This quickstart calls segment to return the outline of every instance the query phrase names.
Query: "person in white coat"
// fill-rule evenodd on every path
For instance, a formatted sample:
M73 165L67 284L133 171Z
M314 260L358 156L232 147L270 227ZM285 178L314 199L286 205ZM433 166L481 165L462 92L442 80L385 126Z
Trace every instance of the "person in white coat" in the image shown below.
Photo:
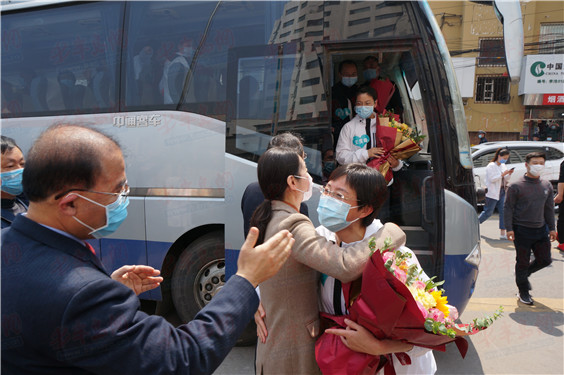
M360 87L357 92L355 105L354 109L356 113L355 117L345 125L341 131L336 148L336 159L339 164L343 165L351 163L361 163L365 164L373 158L377 158L385 152L378 139L377 129L378 121L376 113L377 99L377 93L372 87L364 85ZM388 158L392 171L398 171L403 167L403 162L390 155ZM389 185L394 181L392 180Z
M351 246L365 239L376 236L384 226L379 220L375 218L384 200L386 189L386 181L380 173L365 165L356 163L338 167L332 174L327 185L323 188L318 210L319 218L321 225L316 229L319 234L343 247ZM399 341L389 340L378 340L366 329L352 321L347 321L348 328L344 330L332 329L325 331L344 336L344 344L354 351L377 355L404 351L411 357L411 365L402 365L397 358L393 355L393 363L396 374L434 374L437 369L432 350L403 343ZM330 276L322 275L320 283L320 310L335 315L348 314L340 281ZM404 246L400 246L401 250L413 254L408 263L417 265L421 269L416 256L411 250ZM338 212L333 209L337 206L346 208ZM422 278L428 280L427 275L422 271ZM324 201L334 201L328 204ZM385 226L395 225L389 223Z
M509 157L509 150L501 148L496 151L492 160L486 168L486 176L485 180L487 189L485 206L482 212L479 216L479 220L480 224L487 220L493 213L496 206L499 214L499 219L500 239L507 239L505 226L504 223L504 214L503 210L505 199L505 191L510 177L514 170L510 169L508 170L505 164Z

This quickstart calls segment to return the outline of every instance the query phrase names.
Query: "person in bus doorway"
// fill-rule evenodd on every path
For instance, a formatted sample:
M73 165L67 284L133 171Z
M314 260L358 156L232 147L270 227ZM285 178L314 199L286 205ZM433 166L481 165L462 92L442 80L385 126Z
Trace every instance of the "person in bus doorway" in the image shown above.
M265 198L261 190L259 183L256 181L249 184L244 191L241 201L241 208L244 221L244 236L247 236L251 226L250 224L253 213L260 204L264 202ZM293 150L305 160L308 157L303 148L303 140L300 135L289 132L284 132L273 137L268 144L267 150L276 147L287 148ZM309 214L308 208L305 202L300 203L300 212L307 217Z
M378 113L383 113L387 110L392 111L396 114L401 116L403 113L403 107L400 94L395 83L388 78L382 78L380 73L381 71L378 59L372 55L368 55L363 61L363 75L366 83L375 89L377 94L378 100L376 111Z
M343 126L354 117L353 108L355 98L355 94L359 86L358 83L358 70L355 62L351 60L343 60L338 67L338 77L339 81L332 86L332 103L331 107L332 111L332 123L333 143L335 147L338 143L340 133Z
M505 201L505 192L514 169L507 169L506 165L510 152L506 149L501 148L496 151L492 160L486 167L486 174L485 181L487 189L485 206L482 212L479 216L479 222L482 223L492 216L493 212L497 208L499 215L499 219L500 239L504 240L507 239L505 226L504 225L504 213L503 208Z
M355 244L360 241L374 237L379 241L384 240L380 235L380 231L384 226L376 217L385 200L387 189L386 179L377 171L363 164L354 163L338 167L331 176L329 181L323 190L319 205L319 220L321 224L316 230L318 234L333 242L338 243L344 248ZM406 352L411 359L411 365L402 365L397 358L393 355L393 364L397 374L434 374L437 368L432 350L403 343L399 341L389 340L378 340L367 330L360 325L350 321L347 330L339 329L330 329L325 332L336 334L346 338L345 343L352 350L373 355L379 355L398 352ZM348 314L341 281L326 275L321 275L320 287L320 302L322 311L334 315L341 315ZM412 255L409 259L409 265L415 264L425 280L429 279L422 269L415 254L402 243L399 249ZM347 216L337 215L335 211L326 208L335 205L343 205L350 206ZM350 202L355 202L356 208L351 207Z
M488 142L488 141L486 137L486 132L482 130L479 130L478 132L479 144L485 143Z
M300 203L309 199L312 195L313 182L302 157L294 151L286 148L271 148L260 157L257 170L259 184L266 199L256 210L251 221L251 225L256 225L263 237L259 237L258 243L269 238L279 230L288 229L293 235L296 241L292 250L292 255L278 274L271 279L260 284L261 303L266 313L266 317L261 317L258 310L255 319L262 318L268 328L268 337L264 342L258 341L256 355L256 374L320 374L315 357L315 342L320 331L318 292L319 272L329 275L345 282L353 281L360 276L370 256L370 250L367 239L346 248L342 248L318 235L311 221L298 210ZM394 243L405 241L405 235L396 225L388 224L382 230L382 238L391 237ZM352 201L349 203L357 208L358 204Z
M28 153L23 176L24 191L30 202L27 214L17 216L11 226L3 231L1 241L3 262L1 277L3 344L2 349L2 372L14 374L29 373L56 374L112 374L116 373L149 374L193 373L211 374L230 351L257 309L259 301L254 287L276 273L288 258L294 241L288 231L281 231L261 246L254 247L259 232L253 227L240 252L237 272L191 322L176 328L160 316L149 316L139 310L139 299L131 289L113 280L83 240L108 236L116 230L127 215L128 189L124 160L120 146L113 139L89 127L63 124L50 127L38 138ZM136 284L142 288L142 280L135 280Z
M17 215L27 211L28 203L23 194L22 176L25 163L24 155L21 150L13 139L5 136L1 136L1 172L0 176L1 182L1 229L9 227Z
M527 305L533 305L534 302L530 294L531 286L528 279L531 274L551 264L551 249L550 242L556 239L553 189L550 182L540 178L545 166L546 156L544 152L534 152L526 155L526 165L527 172L518 180L510 184L508 188L504 208L504 218L508 239L514 241L516 256L515 277L518 290L518 300ZM531 263L530 259L531 250L535 258Z
M557 224L557 239L559 243L557 247L559 250L564 252L564 216L563 212L564 208L564 204L562 203L564 200L564 160L560 165L560 170L558 183L557 188L557 194L554 200L556 204L559 204L559 208Z
M341 165L352 163L361 163L365 164L374 158L381 156L385 151L379 142L377 132L378 118L376 114L376 110L378 99L376 91L370 86L362 85L357 92L355 103L355 108L356 116L343 127L339 141L336 150L336 160ZM386 223L391 216L389 198L380 211L380 219ZM387 159L393 172L401 170L403 166L403 162L389 155ZM393 177L389 182L388 186L393 185Z

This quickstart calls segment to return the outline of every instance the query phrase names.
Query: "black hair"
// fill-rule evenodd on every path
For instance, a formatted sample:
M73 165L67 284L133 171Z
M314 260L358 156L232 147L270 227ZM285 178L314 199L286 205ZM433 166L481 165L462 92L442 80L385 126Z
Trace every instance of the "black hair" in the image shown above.
M353 163L340 166L333 171L329 177L329 181L335 180L345 175L346 184L356 192L359 208L366 206L371 207L373 210L371 214L361 219L361 223L365 227L369 226L377 216L388 196L387 183L382 174L375 169L369 167L365 164L357 163Z
M356 68L356 63L352 60L345 60L339 63L338 72L341 73L342 73L342 70L345 65L354 65Z
M536 158L538 157L543 158L546 162L546 156L545 152L530 152L532 153L528 153L525 158L527 164L529 163L532 158Z
M367 62L368 61L373 59L374 60L378 63L379 63L379 61L377 57L373 55L370 55L366 56L363 60L363 64Z
M304 154L303 143L303 139L300 134L289 132L283 132L273 137L270 141L267 148L268 149L275 147L279 147L288 148L294 150L297 154L303 156Z
M25 194L31 202L41 202L53 194L73 188L81 188L88 189L92 188L103 171L102 159L106 153L120 147L118 143L106 134L86 126L66 124L58 124L50 127L42 133L32 146L28 154L23 174L22 181Z
M1 154L3 154L8 151L10 151L14 148L18 148L21 152L21 148L16 144L15 140L9 137L1 135Z
M259 228L259 236L256 245L263 244L265 232L272 216L271 200L282 200L285 192L288 186L287 180L288 176L299 174L300 162L300 157L294 149L279 147L274 147L266 151L259 159L257 169L258 181L265 199L256 209L253 214L249 225Z
M375 102L378 98L377 91L372 87L368 84L362 84L358 89L355 96L355 100L361 94L367 94L373 98Z
M510 154L509 150L505 148L500 148L498 149L497 149L491 161L492 162L496 162L498 157L501 156L505 156Z

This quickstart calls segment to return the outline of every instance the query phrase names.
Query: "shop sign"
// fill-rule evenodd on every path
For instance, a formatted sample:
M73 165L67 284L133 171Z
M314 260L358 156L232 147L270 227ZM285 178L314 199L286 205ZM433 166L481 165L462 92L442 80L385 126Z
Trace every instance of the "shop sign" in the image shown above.
M528 94L558 94L564 92L564 54L554 55L528 55L524 57L521 78L519 85L519 95Z
M544 94L543 96L543 100L542 105L564 105L564 94Z

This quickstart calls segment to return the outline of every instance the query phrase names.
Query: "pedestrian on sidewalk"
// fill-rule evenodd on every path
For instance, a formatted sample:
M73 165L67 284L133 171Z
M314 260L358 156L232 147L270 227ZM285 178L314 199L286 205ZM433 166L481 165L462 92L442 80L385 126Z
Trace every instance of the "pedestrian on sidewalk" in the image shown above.
M491 162L486 166L486 175L485 180L487 189L485 206L482 212L479 216L479 220L480 224L487 220L493 213L495 208L497 208L499 215L499 219L500 239L504 240L507 239L506 230L504 223L503 206L504 206L506 189L511 175L515 169L507 169L505 164L509 157L509 151L503 148L499 148L494 155Z
M564 160L560 166L560 170L559 179L557 187L557 195L554 200L556 204L559 204L559 214L557 222L557 229L558 237L557 239L559 243L557 247L560 251L564 251L564 215L563 213L564 205L562 202L564 198Z
M530 305L534 303L529 292L531 288L528 278L531 274L551 264L550 242L556 239L553 190L551 183L545 180L541 180L540 176L545 166L546 155L543 151L526 154L526 174L517 181L509 185L504 208L504 216L508 239L514 241L516 252L515 278L518 289L518 299L525 304ZM536 258L530 263L531 250Z

